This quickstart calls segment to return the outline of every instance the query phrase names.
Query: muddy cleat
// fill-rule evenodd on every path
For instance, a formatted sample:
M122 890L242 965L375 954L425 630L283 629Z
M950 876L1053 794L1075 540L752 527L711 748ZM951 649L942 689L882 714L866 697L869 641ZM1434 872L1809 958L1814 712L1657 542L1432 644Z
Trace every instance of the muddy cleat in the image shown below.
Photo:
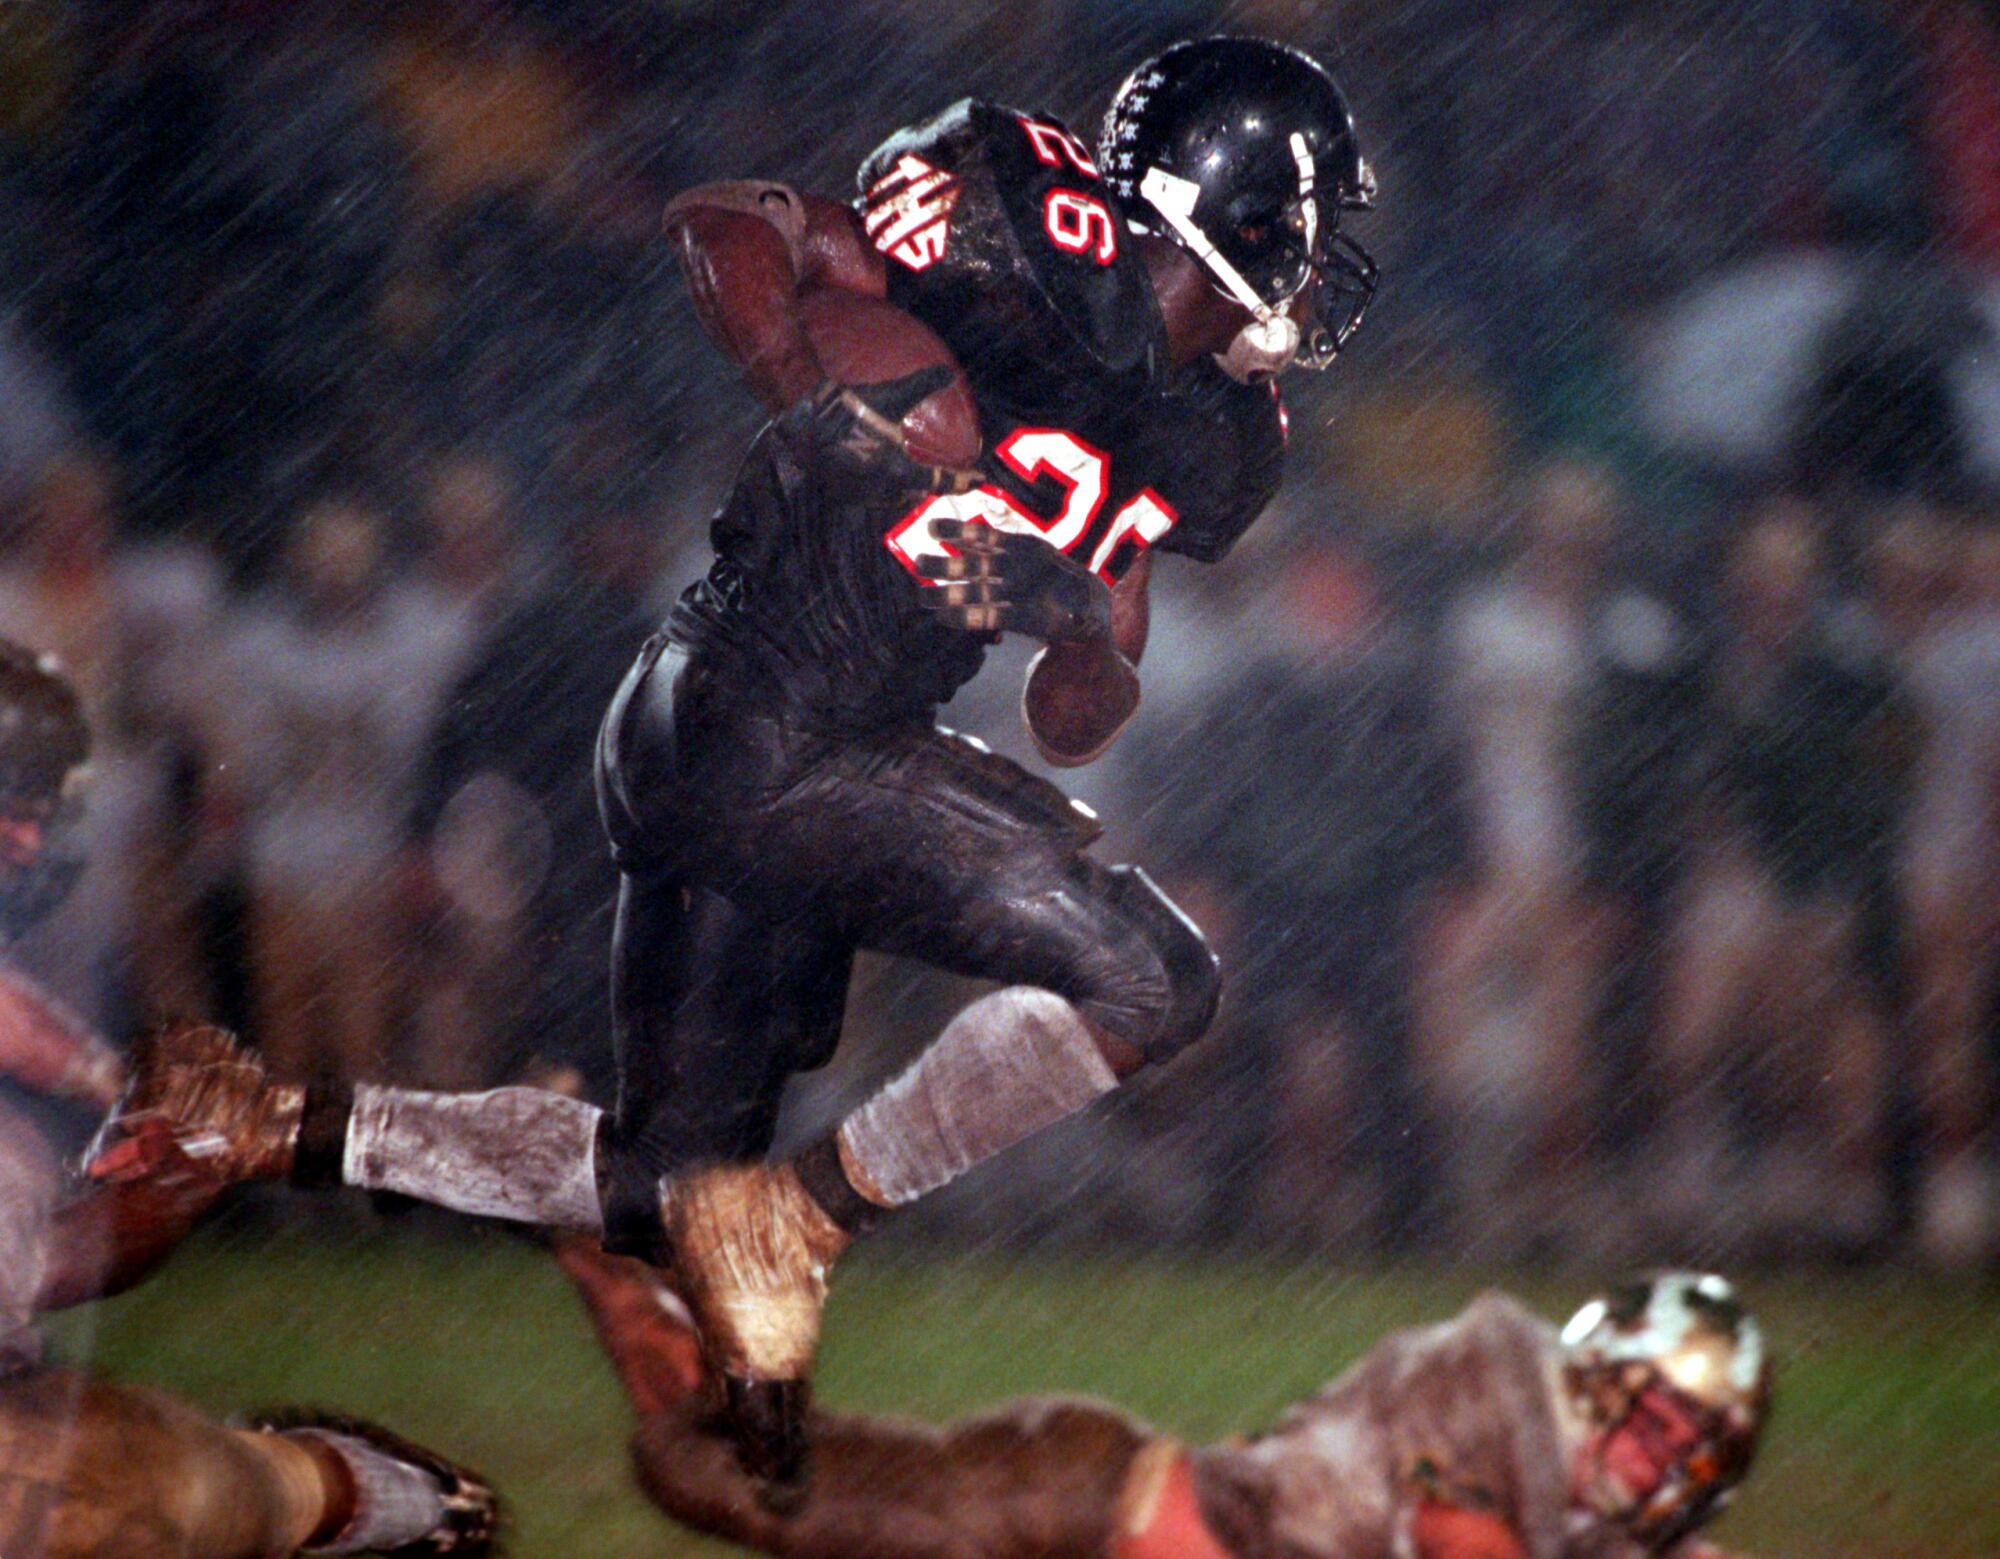
M360 1547L401 1559L419 1559L439 1555L479 1556L492 1553L502 1517L497 1492L483 1476L370 1421L308 1408L281 1408L251 1417L246 1428L323 1441L341 1458L356 1486L353 1506L340 1530L317 1537L307 1551L320 1552L323 1544L344 1552Z
M794 1487L804 1479L804 1411L830 1266L852 1239L809 1194L790 1165L726 1165L667 1180L662 1192L662 1218L678 1288L694 1314L711 1367L723 1377L726 1407L744 1468L756 1476Z
M754 1478L761 1480L758 1498L774 1514L791 1515L803 1504L808 1473L808 1458L805 1422L810 1399L809 1380L764 1381L724 1376L724 1411L741 1466Z
M134 1060L128 1088L92 1146L85 1168L91 1178L117 1180L145 1173L149 1122L167 1121L180 1150L226 1183L287 1177L293 1169L306 1102L305 1086L276 1080L261 1059L224 1030L210 1025L186 1024L163 1029L142 1040Z

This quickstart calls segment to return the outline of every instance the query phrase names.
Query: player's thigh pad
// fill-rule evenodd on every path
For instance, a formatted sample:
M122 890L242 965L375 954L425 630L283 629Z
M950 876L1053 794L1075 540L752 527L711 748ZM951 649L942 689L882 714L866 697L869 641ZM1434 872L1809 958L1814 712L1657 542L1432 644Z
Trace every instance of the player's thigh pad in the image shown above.
M1091 1020L1141 1051L1149 1061L1162 1061L1202 1035L1213 1018L1221 990L1218 962L1198 928L1135 866L1107 866L1080 855L1027 851L991 860L947 899L940 898L925 914L879 923L865 945L924 960L955 973L1044 989L1066 998Z
M819 819L817 869L835 895L831 906L857 944L929 962L956 973L1051 990L1155 1060L1198 1038L1212 1019L1219 994L1218 964L1201 933L1140 869L1102 866L1082 853L1101 831L1094 817L1045 781L974 743L942 731L919 727L843 753L814 786Z
M1164 1059L1200 1038L1213 1021L1221 993L1220 963L1201 932L1140 867L1126 865L1105 867L1087 859L1076 861L1074 874L1082 879L1079 891L1102 901L1106 945L1120 952L1115 970L1106 970L1106 989L1079 1002L1090 1016L1141 1048L1152 1062Z

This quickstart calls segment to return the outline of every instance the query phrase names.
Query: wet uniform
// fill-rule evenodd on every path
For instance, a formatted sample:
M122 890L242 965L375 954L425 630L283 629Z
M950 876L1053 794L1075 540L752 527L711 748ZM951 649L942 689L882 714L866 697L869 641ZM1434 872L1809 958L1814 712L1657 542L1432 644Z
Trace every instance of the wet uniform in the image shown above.
M1642 1559L1647 1552L1613 1524L1572 1502L1562 1422L1562 1352L1555 1329L1505 1295L1488 1292L1451 1321L1392 1334L1322 1392L1290 1409L1272 1431L1253 1440L1204 1447L1188 1453L1201 1523L1233 1559L1352 1559L1365 1555L1420 1555L1437 1547L1435 1522L1457 1510L1491 1515L1517 1537L1528 1559ZM1691 1538L1668 1551L1681 1559L1709 1551Z
M1086 858L1098 826L1054 787L934 724L935 709L976 672L993 637L955 629L925 606L915 559L941 549L927 529L938 518L972 519L1040 536L1114 583L1147 548L1218 560L1273 495L1282 463L1282 412L1271 389L1239 386L1208 360L1170 371L1161 316L1133 244L1080 143L1053 121L970 100L890 139L862 165L860 220L886 262L889 300L924 322L953 350L972 387L984 439L980 487L956 495L907 490L823 456L803 407L779 416L758 436L712 529L717 560L643 652L608 713L599 744L598 789L622 882L613 993L622 1090L608 1145L610 1236L636 1250L657 1230L657 1177L688 1162L758 1156L768 1148L784 1079L827 1060L836 1042L853 954L860 947L922 959L950 971L1052 990L1147 1054L1190 1040L1206 1026L1216 992L1212 960L1197 930L1139 873Z
M1486 1292L1451 1320L1394 1331L1316 1394L1291 1406L1265 1434L1191 1447L1100 1401L1027 1397L943 1427L872 1415L815 1414L815 1492L803 1511L776 1516L766 1510L700 1396L653 1392L654 1371L684 1357L689 1333L649 1294L622 1318L593 1296L592 1311L639 1403L642 1425L633 1447L645 1491L671 1518L745 1548L809 1559L1227 1559L1728 1559L1697 1533L1650 1548L1573 1495L1572 1465L1589 1427L1573 1413L1563 1374L1567 1355L1554 1328L1503 1293Z

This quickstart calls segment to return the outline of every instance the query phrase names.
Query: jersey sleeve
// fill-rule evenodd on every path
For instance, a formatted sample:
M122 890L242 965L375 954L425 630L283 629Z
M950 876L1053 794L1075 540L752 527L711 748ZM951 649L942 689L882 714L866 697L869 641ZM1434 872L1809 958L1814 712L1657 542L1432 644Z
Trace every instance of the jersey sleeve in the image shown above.
M1156 543L1156 549L1211 564L1225 557L1275 495L1281 482L1285 442L1284 412L1273 385L1240 385L1207 359L1182 372L1155 407L1149 407L1149 438L1175 461L1172 485L1166 492L1179 517L1171 530Z

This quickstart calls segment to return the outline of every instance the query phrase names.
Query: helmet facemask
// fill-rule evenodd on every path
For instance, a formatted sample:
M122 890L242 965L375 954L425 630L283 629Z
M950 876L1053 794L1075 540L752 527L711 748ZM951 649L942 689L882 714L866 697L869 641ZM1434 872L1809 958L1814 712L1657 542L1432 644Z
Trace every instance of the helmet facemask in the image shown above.
M1769 1380L1761 1335L1723 1280L1704 1274L1664 1274L1585 1306L1564 1330L1565 1378L1572 1400L1589 1429L1575 1451L1572 1480L1576 1498L1647 1549L1659 1552L1697 1528L1725 1504L1749 1469L1768 1402Z
M1379 270L1371 255L1351 236L1337 230L1329 234L1314 267L1313 322L1302 345L1300 365L1318 372L1328 368L1362 325L1379 283Z
M1239 202L1239 209L1204 223L1199 212L1201 186L1155 165L1139 181L1138 194L1157 216L1156 223L1129 218L1141 232L1156 228L1172 238L1202 266L1214 287L1253 315L1236 342L1219 357L1227 368L1244 367L1272 374L1290 366L1322 371L1330 365L1361 325L1378 284L1378 267L1363 247L1338 227L1342 211L1371 207L1375 182L1364 161L1359 186L1331 193L1316 188L1314 160L1302 134L1289 138L1297 172L1297 193L1277 206L1267 200ZM1312 300L1302 329L1294 303L1309 288Z
M1634 1541L1656 1552L1696 1529L1727 1503L1747 1467L1743 1429L1728 1411L1706 1406L1655 1379L1628 1382L1613 1394L1620 1399L1616 1408L1600 1401L1597 1424L1579 1451L1572 1477L1581 1501L1614 1523ZM1628 1466L1636 1458L1646 1471L1634 1480Z

